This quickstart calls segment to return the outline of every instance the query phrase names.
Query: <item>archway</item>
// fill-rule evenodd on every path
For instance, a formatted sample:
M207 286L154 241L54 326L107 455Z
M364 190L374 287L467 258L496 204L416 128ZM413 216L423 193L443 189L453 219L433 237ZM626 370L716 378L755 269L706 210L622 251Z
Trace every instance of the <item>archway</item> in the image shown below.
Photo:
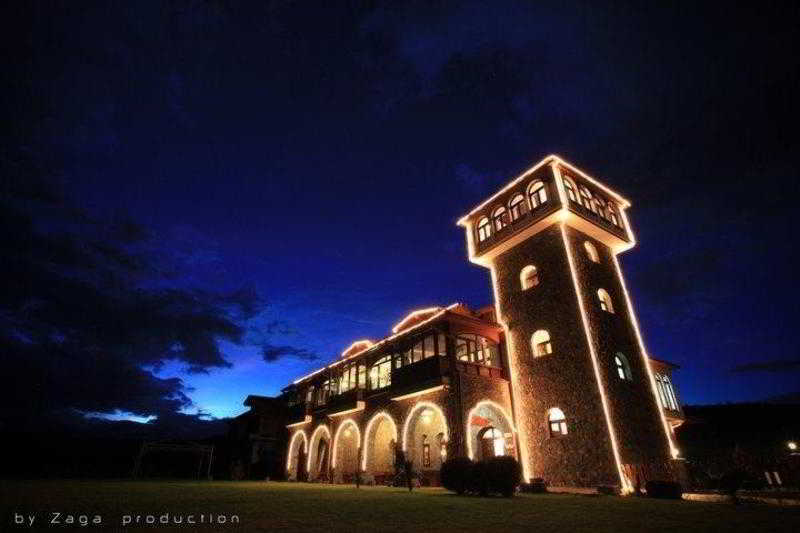
M394 465L398 434L397 427L392 417L387 412L379 412L372 417L366 427L364 434L364 446L362 458L362 469L365 473L365 478L373 481L377 484L384 484L393 478L395 470Z
M314 482L323 482L328 481L328 477L330 457L330 448L331 436L329 428L325 425L321 425L316 428L309 441L307 465L308 480Z
M508 455L517 458L514 434L516 431L510 418L504 409L498 404L490 400L483 400L475 405L468 413L466 430L467 448L469 458L475 460L481 460L500 455Z
M406 458L412 462L414 470L420 473L421 482L438 485L439 481L439 472L442 463L446 458L447 451L446 447L449 441L449 432L444 413L439 406L433 403L424 401L416 404L409 414L404 425L403 440L403 447Z
M289 443L287 458L287 475L288 479L296 481L305 481L307 477L306 462L306 457L308 450L308 440L304 430L298 430L292 437Z
M339 483L353 483L359 466L359 451L361 440L361 436L360 431L356 423L351 419L347 419L340 424L334 436L331 464L334 475L334 482Z

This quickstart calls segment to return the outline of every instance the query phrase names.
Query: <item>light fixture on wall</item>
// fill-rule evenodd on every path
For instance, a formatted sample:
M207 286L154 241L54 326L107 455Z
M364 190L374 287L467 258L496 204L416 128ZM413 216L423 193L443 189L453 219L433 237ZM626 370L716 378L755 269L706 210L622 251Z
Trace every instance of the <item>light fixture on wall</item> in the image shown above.
M787 444L788 449L793 452L797 450L799 448L798 447L797 443L793 441L789 441Z

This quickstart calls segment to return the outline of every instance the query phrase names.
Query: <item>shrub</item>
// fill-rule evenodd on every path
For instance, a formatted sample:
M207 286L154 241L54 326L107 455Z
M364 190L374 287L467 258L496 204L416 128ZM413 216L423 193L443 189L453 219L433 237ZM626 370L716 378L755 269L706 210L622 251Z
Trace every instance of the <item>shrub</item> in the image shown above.
M442 465L440 473L442 486L449 490L462 495L469 489L471 472L473 464L471 460L465 457L454 457L446 460Z
M513 457L507 456L497 456L486 461L486 474L489 492L498 493L511 498L519 485L521 480L521 469L520 465Z
M682 487L678 482L653 480L647 482L645 486L648 497L664 499L681 499L682 495Z
M528 493L547 493L547 485L546 481L542 478L533 478L530 483L525 483L520 485L520 491Z
M731 470L724 474L719 481L719 489L726 493L735 494L741 487L746 478L744 472L737 470Z
M469 492L482 496L487 496L489 493L489 474L487 464L485 461L480 461L472 463L469 476L469 484L468 488Z

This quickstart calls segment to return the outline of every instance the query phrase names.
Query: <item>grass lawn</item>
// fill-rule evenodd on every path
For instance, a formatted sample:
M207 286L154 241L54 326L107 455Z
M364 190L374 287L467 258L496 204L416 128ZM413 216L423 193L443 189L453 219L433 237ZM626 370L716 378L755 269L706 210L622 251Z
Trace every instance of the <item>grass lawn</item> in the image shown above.
M272 531L276 530L369 532L414 531L503 531L520 530L570 532L576 531L609 532L654 530L675 532L704 531L731 533L742 531L800 531L800 509L759 505L733 505L601 496L556 495L520 495L512 499L459 497L440 489L420 489L410 494L402 489L375 487L357 489L346 486L253 482L115 481L0 481L0 503L3 513L2 531L28 529L14 524L14 515L36 513L35 526L58 527L48 524L52 511L60 512L62 521L70 514L102 515L103 530L152 529L160 531L187 530L189 526L139 525L121 526L124 515L161 515L166 512L182 515L194 514L198 522L200 514L239 515L239 525L198 524L193 527L209 531ZM90 524L82 529L102 529Z

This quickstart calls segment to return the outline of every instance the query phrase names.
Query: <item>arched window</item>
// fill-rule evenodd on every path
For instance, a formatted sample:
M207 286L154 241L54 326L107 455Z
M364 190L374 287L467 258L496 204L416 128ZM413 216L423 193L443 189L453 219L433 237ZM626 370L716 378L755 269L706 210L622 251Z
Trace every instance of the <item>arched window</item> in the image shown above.
M456 357L458 360L495 367L501 367L501 361L499 355L498 347L496 343L484 337L474 334L460 334L456 339Z
M531 207L532 210L547 202L547 192L542 181L537 180L531 184L528 190L528 196Z
M617 352L614 357L614 361L617 373L619 378L623 380L632 381L632 376L630 366L628 362L626 357L621 353Z
M588 256L590 260L598 264L600 261L598 252L595 246L589 241L584 241L584 247Z
M592 195L590 191L584 186L580 186L579 190L581 197L581 203L587 208L595 212L595 208L592 201Z
M533 265L528 265L523 268L520 274L520 279L522 290L527 290L536 286L539 284L539 275L537 267Z
M479 440L481 447L481 459L487 459L491 457L497 457L505 455L505 439L501 431L491 426L482 430L478 435Z
M609 201L606 206L607 217L615 226L620 226L619 218L616 212L613 201Z
M531 342L533 354L536 357L547 355L552 353L552 346L549 333L545 330L538 330L533 334Z
M488 217L483 217L479 220L477 228L478 234L478 239L480 243L485 240L491 235L491 226Z
M599 214L604 218L607 218L606 212L605 210L606 204L604 200L598 196L595 196L592 203L593 207L593 211Z
M370 369L369 375L370 387L373 390L383 388L389 386L391 383L391 356L385 356L374 363Z
M492 217L493 219L494 231L498 232L507 226L509 222L508 213L505 207L500 206L494 212Z
M509 208L511 215L511 220L514 221L518 219L525 214L528 210L523 194L516 194L512 199L509 204Z
M601 309L609 313L614 313L614 310L611 298L605 289L601 288L597 292L597 293L600 304Z
M559 407L555 407L548 410L548 420L551 437L562 436L567 435L568 432L565 414Z
M579 202L576 193L575 184L567 175L562 176L564 185L567 195L570 200L574 202Z

